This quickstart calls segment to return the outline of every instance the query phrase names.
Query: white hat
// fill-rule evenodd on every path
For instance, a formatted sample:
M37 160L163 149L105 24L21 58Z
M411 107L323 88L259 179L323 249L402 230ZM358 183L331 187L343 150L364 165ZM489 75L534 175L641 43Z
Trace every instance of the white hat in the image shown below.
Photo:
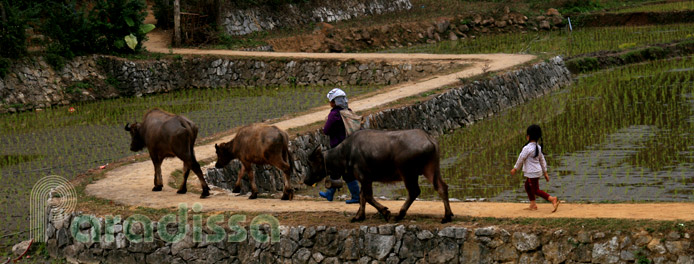
M342 96L346 97L346 93L342 90L338 88L333 88L327 95L327 99L328 97L329 101L333 101L336 98Z

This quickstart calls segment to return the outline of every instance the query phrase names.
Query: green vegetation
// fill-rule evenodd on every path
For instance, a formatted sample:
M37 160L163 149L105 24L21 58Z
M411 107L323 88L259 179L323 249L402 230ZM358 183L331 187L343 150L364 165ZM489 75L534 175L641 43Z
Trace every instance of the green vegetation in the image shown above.
M0 155L0 168L4 168L5 167L14 165L33 160L37 158L39 158L39 156L35 155Z
M575 73L584 73L598 69L599 65L598 59L593 57L588 57L584 58L580 58L567 61L566 60L566 65L569 70Z
M542 187L570 201L686 201L694 198L694 193L690 187L694 169L694 136L689 132L694 130L694 67L694 57L654 61L581 76L574 85L519 106L440 138L442 157L443 176L449 185L451 197L462 198L484 198L496 200L526 200L521 176L511 176L509 172L525 142L525 128L532 123L540 124L544 132L544 152L549 163L551 183L543 183ZM437 197L428 184L423 184L423 197Z
M404 48L388 50L385 52L402 53L472 54L481 53L527 53L545 56L552 56L557 55L572 56L600 51L613 51L622 49L625 43L637 43L633 46L641 46L660 43L664 43L689 38L694 34L694 24L674 24L672 25L654 25L635 27L613 27L585 28L575 29L570 33L564 30L559 31L524 33L514 33L498 35L485 35L479 36L475 39L465 39L457 41L446 41L434 44L421 45Z
M0 10L2 11L0 14L0 78L4 78L7 73L9 68L12 64L12 60L23 57L27 53L26 30L28 23L33 15L33 10L24 8L19 4L15 4L8 0L2 0L0 3Z
M615 12L620 13L645 12L664 12L677 11L690 10L694 10L694 1L683 1L679 2L675 2L655 4L645 4L638 6L628 8L624 8L615 10Z
M62 68L66 61L76 56L96 53L107 54L117 54L132 53L140 51L147 32L153 29L153 25L143 24L146 13L146 4L144 0L101 0L89 2L72 0L50 1L12 1L2 0L0 4L1 13L0 26L0 74L5 74L11 62L6 59L17 59L27 55L27 38L33 38L35 33L43 35L46 39L34 44L43 45L47 61L56 68ZM31 28L33 33L27 36L26 29Z
M658 47L650 47L646 48L632 51L626 53L626 54L622 55L622 59L627 63L632 63L639 62L647 60L653 60L663 58L665 54L665 49Z
M42 8L53 10L47 13L46 22L42 24L41 30L51 40L46 50L50 54L54 54L69 59L75 56L97 53L107 54L130 53L140 50L146 34L154 26L142 24L146 15L144 0L102 0L96 2L92 8L80 7L74 2L64 3L58 2L47 4ZM58 68L64 63L58 58L47 56L48 61Z

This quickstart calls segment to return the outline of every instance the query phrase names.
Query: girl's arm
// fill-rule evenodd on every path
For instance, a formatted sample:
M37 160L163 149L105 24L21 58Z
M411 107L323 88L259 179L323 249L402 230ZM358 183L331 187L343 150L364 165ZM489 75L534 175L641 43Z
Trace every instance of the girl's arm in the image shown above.
M546 161L542 152L540 150L539 157L539 162L541 166L543 174L547 182L549 182L549 177L548 177Z
M542 152L540 151L539 155L538 156L540 165L542 169L542 171L545 175L547 172L547 166L546 161Z
M528 150L527 152L525 147L524 147L520 154L514 167L511 171L511 174L514 175L516 171L520 169L530 153Z

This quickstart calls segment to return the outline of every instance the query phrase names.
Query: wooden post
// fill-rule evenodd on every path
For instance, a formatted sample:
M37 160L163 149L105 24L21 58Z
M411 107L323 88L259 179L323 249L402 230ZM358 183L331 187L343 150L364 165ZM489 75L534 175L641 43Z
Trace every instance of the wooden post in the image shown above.
M181 44L181 34L180 13L180 0L174 0L174 46L180 46Z

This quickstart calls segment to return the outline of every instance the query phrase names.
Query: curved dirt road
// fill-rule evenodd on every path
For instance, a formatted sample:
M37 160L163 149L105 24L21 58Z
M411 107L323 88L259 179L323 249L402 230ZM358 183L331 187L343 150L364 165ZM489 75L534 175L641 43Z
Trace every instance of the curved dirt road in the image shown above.
M157 208L174 208L180 203L188 203L201 202L205 211L255 212L322 212L329 211L355 213L358 205L347 205L342 202L333 202L306 200L282 201L278 199L264 199L248 200L246 196L236 196L226 191L213 188L211 197L204 199L199 199L197 194L177 195L175 190L165 184L162 192L151 192L154 171L151 161L145 161L118 167L106 173L105 178L88 185L86 189L87 194L127 205ZM370 109L414 95L455 83L461 78L473 76L482 73L482 68L489 66L489 71L500 71L533 60L535 56L504 54L465 55L402 54L294 53L247 52L222 50L169 49L164 32L154 31L146 45L149 51L190 55L199 54L235 56L307 58L403 61L434 60L444 62L453 60L470 62L474 66L452 74L437 76L418 82L401 84L384 89L382 93L350 103L352 109L358 111ZM540 210L536 211L523 210L528 204L508 203L474 203L452 202L451 206L454 214L458 216L499 217L505 218L524 217L615 218L675 220L694 220L694 214L688 213L694 211L694 204L681 203L665 204L562 204L558 212L550 214L550 204L539 204ZM273 124L284 130L307 125L324 120L328 107L319 107L307 114ZM441 201L418 201L413 204L408 213L413 214L443 216L443 207ZM199 160L215 157L214 144L231 140L234 135L230 135L215 142L195 147L196 156ZM182 163L177 159L168 159L161 165L164 183L174 170L182 168ZM395 214L404 201L380 201ZM376 213L373 207L367 206L368 213Z

